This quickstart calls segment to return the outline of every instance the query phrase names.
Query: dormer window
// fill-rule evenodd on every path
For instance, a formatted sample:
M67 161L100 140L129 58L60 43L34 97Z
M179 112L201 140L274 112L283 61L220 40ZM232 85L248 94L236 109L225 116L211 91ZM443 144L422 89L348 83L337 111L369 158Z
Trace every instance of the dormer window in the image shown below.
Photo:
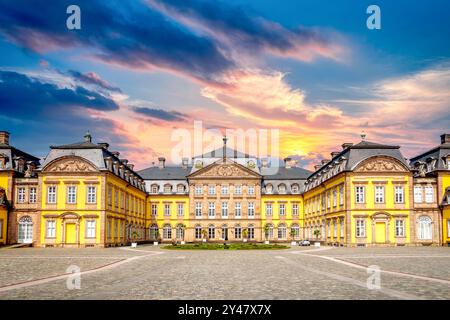
M271 184L267 184L266 187L266 192L269 193L269 194L273 192L273 185Z
M155 194L158 193L159 189L159 186L157 184L153 184L151 187L151 193Z
M282 194L286 193L286 185L284 184L280 184L278 187L278 191L281 195Z
M164 193L171 193L172 191L172 186L169 184L165 184L164 187Z
M299 185L297 184L293 184L291 187L292 194L293 193L299 193Z

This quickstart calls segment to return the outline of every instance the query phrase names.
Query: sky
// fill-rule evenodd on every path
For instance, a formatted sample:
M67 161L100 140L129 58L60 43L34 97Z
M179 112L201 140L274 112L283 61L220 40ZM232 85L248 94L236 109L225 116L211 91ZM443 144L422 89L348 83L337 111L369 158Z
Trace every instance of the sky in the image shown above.
M203 130L216 129L218 139L227 129L239 129L259 132L279 130L279 158L292 157L309 170L345 142L359 143L363 131L368 141L401 146L404 157L412 157L439 144L439 135L450 130L450 3L446 0L415 1L315 0L209 0L140 0L132 1L70 0L50 1L0 0L0 130L10 131L12 145L39 157L45 157L50 146L81 141L88 130L96 142L107 142L139 169L147 167L163 155L171 165L178 161L173 154L182 137L191 146L195 143L194 124L201 120ZM66 25L68 5L78 5L81 12L81 30L69 30ZM381 11L381 30L367 29L367 6L377 4ZM218 142L204 135L201 144L206 149ZM187 156L194 156L196 151L190 148Z

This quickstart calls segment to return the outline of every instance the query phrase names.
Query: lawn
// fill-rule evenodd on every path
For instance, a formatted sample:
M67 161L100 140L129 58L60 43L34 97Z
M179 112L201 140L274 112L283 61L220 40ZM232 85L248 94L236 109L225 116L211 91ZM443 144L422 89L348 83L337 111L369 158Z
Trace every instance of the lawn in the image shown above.
M285 249L289 248L288 246L276 244L268 244L246 243L231 243L227 244L207 243L195 243L193 244L185 244L183 245L179 244L163 246L162 248L166 249L179 250L266 250L281 249Z

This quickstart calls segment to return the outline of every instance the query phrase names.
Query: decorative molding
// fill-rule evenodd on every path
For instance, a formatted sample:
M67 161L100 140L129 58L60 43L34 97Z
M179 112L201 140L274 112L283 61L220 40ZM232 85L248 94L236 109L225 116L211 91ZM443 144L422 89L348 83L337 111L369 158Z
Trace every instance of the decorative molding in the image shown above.
M79 158L65 158L58 160L53 163L49 164L43 171L50 172L94 172L99 171L95 167L86 161Z
M392 158L388 157L380 156L372 157L363 161L356 167L355 172L408 172L408 170L396 160Z

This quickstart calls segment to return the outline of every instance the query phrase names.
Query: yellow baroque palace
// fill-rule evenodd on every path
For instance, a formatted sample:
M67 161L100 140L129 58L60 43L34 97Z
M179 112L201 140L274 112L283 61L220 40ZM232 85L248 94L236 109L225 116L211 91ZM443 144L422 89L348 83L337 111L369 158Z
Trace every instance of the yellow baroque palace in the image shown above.
M261 159L227 148L224 137L224 147L183 161L179 166L166 166L164 157L159 159L159 164L139 171L127 160L120 157L119 152L110 151L108 143L93 143L91 135L87 133L82 142L52 147L44 159L37 158L10 145L8 132L0 131L0 245L26 243L38 247L98 247L126 245L132 242L212 242L216 241L283 242L303 240L317 241L326 244L350 246L450 245L450 134L442 134L440 145L407 161L400 152L400 147L369 142L364 139L356 144L344 143L340 151L332 152L330 158L315 166L314 172L299 168L293 160L286 158L281 167L267 159Z

